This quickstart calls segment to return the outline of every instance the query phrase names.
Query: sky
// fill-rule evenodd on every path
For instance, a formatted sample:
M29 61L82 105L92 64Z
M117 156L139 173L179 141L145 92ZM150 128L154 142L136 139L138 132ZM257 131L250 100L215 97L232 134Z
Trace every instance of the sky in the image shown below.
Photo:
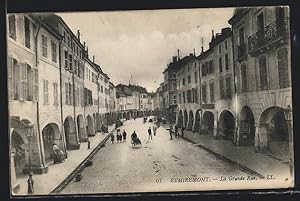
M131 78L133 83L145 87L149 92L156 91L163 79L163 71L172 60L172 56L177 56L177 50L179 49L180 59L196 50L196 55L199 55L201 48L201 39L203 36L203 42L204 50L207 49L212 36L212 29L216 33L220 32L222 28L231 26L227 22L231 17L233 13L233 8L212 8L208 9L189 9L126 11L90 12L56 13L61 16L75 34L80 30L81 36L81 42L85 41L88 47L90 60L95 54L95 61L110 78L112 82L116 85L120 83L127 84Z

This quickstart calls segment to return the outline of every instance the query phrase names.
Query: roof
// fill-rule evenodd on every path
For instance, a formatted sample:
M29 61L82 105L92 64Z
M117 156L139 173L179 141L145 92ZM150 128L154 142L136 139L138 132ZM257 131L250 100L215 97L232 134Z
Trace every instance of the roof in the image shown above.
M241 7L237 7L239 8L235 8L233 14L232 18L229 19L228 22L231 26L232 25L238 21L241 17L242 16L247 13L250 9L251 8Z

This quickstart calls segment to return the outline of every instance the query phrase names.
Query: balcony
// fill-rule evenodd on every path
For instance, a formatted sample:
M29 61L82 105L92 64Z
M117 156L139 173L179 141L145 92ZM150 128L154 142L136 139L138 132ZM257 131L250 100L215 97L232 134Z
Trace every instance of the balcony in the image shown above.
M247 55L246 50L246 45L244 44L240 44L242 45L239 45L237 50L239 51L237 51L238 55L238 61L240 62L246 59Z
M283 43L283 42L287 42L287 40L283 40L289 38L289 18L279 20L275 21L268 25L264 27L264 30L262 31L257 32L248 38L248 46L249 50L248 50L250 54L256 56L254 55L260 54L269 50L273 47L275 47Z

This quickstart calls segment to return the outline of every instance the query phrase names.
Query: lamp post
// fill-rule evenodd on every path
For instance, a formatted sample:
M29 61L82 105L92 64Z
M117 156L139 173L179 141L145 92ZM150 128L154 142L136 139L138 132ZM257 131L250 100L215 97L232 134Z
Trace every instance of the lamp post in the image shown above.
M33 187L34 181L32 177L33 176L31 164L31 141L33 137L33 126L34 128L33 124L29 123L31 124L27 125L26 130L26 136L28 140L29 148L28 146L29 150L29 175L28 175L29 177L27 182L28 184L28 194L32 194L34 191Z
M293 149L293 143L292 120L292 112L291 107L289 104L285 110L284 108L284 113L285 119L287 123L288 132L289 142L289 148L290 164L289 162L290 170L290 176L294 175L293 174L293 167L294 161L293 163L294 158Z

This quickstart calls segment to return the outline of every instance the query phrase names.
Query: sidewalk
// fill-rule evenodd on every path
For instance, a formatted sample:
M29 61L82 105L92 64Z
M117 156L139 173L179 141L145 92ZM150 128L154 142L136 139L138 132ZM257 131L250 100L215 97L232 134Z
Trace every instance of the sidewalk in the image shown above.
M54 189L67 177L75 170L78 166L97 146L100 143L106 138L115 127L114 123L113 125L108 127L109 133L102 134L101 132L97 133L94 137L89 137L90 143L90 149L88 149L88 143L86 142L80 144L80 150L72 150L68 151L68 157L64 163L57 164L49 163L48 166L48 173L39 175L33 175L34 185L34 195L48 194ZM28 177L29 176L25 175L17 179L17 183L21 184L19 192L14 195L27 195L27 183Z
M239 147L233 145L231 141L225 140L218 140L214 139L212 135L201 135L198 133L194 133L191 131L184 131L184 138L188 140L193 142L199 146L216 155L230 162L237 164L243 168L262 176L267 177L267 175L272 175L277 178L281 178L285 180L286 178L290 178L290 169L289 165L266 155L261 153L257 153L254 151L254 147L241 146Z

